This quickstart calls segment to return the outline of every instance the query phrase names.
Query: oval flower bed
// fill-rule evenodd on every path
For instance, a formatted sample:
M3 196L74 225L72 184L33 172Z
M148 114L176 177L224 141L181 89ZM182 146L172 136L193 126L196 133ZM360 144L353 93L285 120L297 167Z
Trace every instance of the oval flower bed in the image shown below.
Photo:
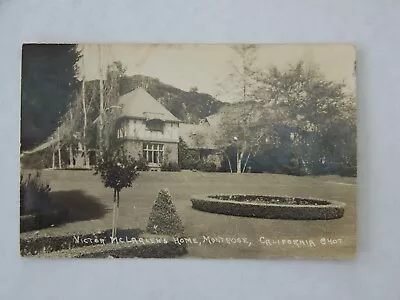
M191 200L193 208L199 210L213 213L238 216L275 219L310 220L320 220L337 219L342 217L344 213L345 204L337 201L306 198L259 195L213 195L211 196L192 196Z

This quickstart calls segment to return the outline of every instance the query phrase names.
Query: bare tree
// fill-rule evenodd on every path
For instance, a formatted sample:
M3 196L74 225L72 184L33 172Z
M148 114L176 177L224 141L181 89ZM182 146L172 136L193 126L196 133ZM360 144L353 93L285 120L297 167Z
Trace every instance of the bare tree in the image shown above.
M256 91L258 90L258 81L253 77L257 70L255 65L256 59L257 46L249 44L231 46L237 59L230 62L232 71L228 76L225 81L220 84L224 96L232 99L232 102L241 103L234 112L227 114L223 114L220 124L220 130L218 139L218 143L223 148L234 147L236 152L236 172L241 173L244 171L250 156L256 149L264 134L258 129L255 131L258 116L255 109L257 105ZM231 163L228 156L228 163L232 171ZM244 168L242 168L242 162L245 160Z

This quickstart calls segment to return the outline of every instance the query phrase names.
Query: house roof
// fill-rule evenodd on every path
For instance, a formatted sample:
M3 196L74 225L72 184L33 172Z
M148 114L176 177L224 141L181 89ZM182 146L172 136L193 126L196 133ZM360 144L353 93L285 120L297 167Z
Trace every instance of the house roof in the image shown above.
M214 128L208 124L199 124L201 125L181 123L179 126L179 133L180 137L184 140L190 149L217 149L214 139Z
M122 105L121 117L137 118L144 119L160 119L164 121L177 122L182 122L177 118L160 103L154 98L143 88L139 87L131 92L120 97L119 100L119 105Z
M211 115L205 118L205 119L211 127L212 127L216 128L220 126L221 121L222 117L222 113L217 113L212 115Z

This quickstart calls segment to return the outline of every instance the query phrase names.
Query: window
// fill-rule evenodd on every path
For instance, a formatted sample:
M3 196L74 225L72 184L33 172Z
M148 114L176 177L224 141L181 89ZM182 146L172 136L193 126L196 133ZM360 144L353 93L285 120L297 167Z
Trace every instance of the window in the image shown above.
M151 119L146 121L146 126L147 130L154 131L158 131L163 132L164 126L164 122L162 120L156 119Z
M144 145L143 143L143 155L149 163L155 163L159 164L162 163L164 154L164 145L162 144L145 143Z
M117 130L117 138L119 139L123 138L127 136L127 123L125 122L123 122Z

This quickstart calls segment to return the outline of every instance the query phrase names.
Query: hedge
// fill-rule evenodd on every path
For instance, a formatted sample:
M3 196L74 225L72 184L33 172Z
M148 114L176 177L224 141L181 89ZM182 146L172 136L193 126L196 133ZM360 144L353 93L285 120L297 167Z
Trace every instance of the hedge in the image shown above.
M166 163L163 163L161 166L161 171L168 172L177 172L181 171L180 165L178 163L174 162L170 162Z
M141 236L137 235L133 237L135 241L130 240L111 243L110 237L106 237L106 243L75 243L72 236L62 236L21 239L21 255L25 257L38 258L104 258L109 257L120 258L131 258L135 257L150 258L171 258L181 256L187 254L186 244L182 244L176 243L172 237L168 236L142 235ZM105 232L94 234L79 235L81 239L88 238L96 238L100 239L104 236Z
M344 213L345 204L340 202L329 200L294 198L300 201L305 200L308 202L316 201L316 205L304 205L274 204L268 204L256 202L250 202L226 200L215 199L208 196L192 196L191 200L193 208L202 211L220 214L237 216L261 218L274 219L308 220L322 220L337 219L342 217ZM285 199L290 197L284 197L268 196L268 197ZM252 197L256 197L256 195L248 195ZM240 195L244 197L247 195Z
M186 244L180 245L171 241L167 243L138 245L138 244L127 243L121 244L114 244L98 245L76 248L69 250L64 250L56 252L44 253L32 257L35 258L175 258L187 254Z
M110 230L106 231L101 231L97 233L89 234L64 235L56 236L46 236L36 237L20 238L20 251L22 256L29 255L35 255L44 252L50 252L62 250L66 250L78 247L83 247L92 245L94 244L80 243L74 243L74 237L79 237L83 240L84 239L96 239L107 238L110 234Z

